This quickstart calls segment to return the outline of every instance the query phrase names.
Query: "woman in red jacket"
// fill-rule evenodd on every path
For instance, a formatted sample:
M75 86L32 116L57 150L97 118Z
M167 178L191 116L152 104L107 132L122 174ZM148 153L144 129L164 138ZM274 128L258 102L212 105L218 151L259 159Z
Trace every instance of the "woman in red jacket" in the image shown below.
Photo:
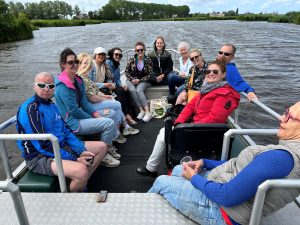
M226 72L226 65L219 61L211 62L206 71L205 80L203 86L199 89L199 94L192 99L185 107L176 120L174 124L189 122L187 121L192 121L192 123L225 123L232 111L238 107L240 96L238 92L234 89L224 80ZM163 127L158 135L151 155L147 162L146 167L142 168L142 167L137 168L137 172L142 175L156 177L157 175L157 169L166 147L164 141L165 131Z

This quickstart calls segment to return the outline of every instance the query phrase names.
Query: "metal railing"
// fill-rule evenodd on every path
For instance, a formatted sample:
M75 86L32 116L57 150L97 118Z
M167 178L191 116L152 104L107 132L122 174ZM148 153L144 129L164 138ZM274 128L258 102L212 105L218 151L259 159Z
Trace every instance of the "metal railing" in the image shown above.
M230 129L224 134L222 150L221 160L227 160L228 158L229 149L230 143L230 137L234 136L235 135L258 135L262 136L271 135L277 134L278 130L279 129Z
M24 204L20 191L19 187L15 184L10 181L0 181L0 190L8 191L10 194L14 204L14 206L18 219L20 225L29 225L29 221L27 216Z
M259 185L256 193L254 202L251 214L249 225L259 225L261 218L262 211L266 194L269 189L274 188L300 188L300 179L275 179L273 180L267 180L263 182L263 183Z
M5 145L4 140L47 140L51 141L55 158L56 166L57 166L59 183L61 191L62 192L67 192L66 183L61 159L59 143L57 137L52 134L0 134L0 151L3 162L5 172L8 180L14 179L13 178L6 149Z

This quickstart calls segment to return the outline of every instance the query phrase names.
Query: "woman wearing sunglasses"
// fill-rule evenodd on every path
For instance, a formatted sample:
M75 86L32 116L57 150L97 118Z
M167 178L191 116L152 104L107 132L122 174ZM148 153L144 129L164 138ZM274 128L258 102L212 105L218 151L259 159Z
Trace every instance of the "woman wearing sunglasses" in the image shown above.
M204 80L205 74L208 64L203 60L201 51L198 49L192 49L190 52L190 60L193 64L193 66L189 69L189 73L184 85L178 88L182 90L178 97L176 101L176 105L179 104L185 105L188 101L192 99L192 97L188 97L189 92L198 91L202 85Z
M224 81L226 70L225 64L219 61L214 61L209 65L207 71L206 69L205 81L204 85L200 88L198 93L184 108L175 121L175 125L181 123L192 121L192 123L226 123L226 121L231 112L237 108L240 100L240 96L238 92L233 89L226 81ZM165 151L166 146L165 141L165 128L162 128L157 137L152 153L147 162L146 166L137 168L137 173L146 176L156 177L158 168Z
M86 95L84 82L81 77L76 74L78 70L79 61L75 53L71 49L67 48L60 53L60 66L63 70L56 80L55 97L56 103L59 108L63 118L75 135L88 135L95 134L99 135L99 139L106 143L109 152L115 151L115 150L112 144L113 140L117 138L116 134L117 134L115 122L112 119L103 117L95 110L93 106L88 100ZM119 165L120 161L112 157L108 154L103 161L103 164L109 167L115 167Z
M141 120L145 122L149 122L152 118L152 115L149 109L148 102L144 92L146 88L147 82L149 80L152 70L152 63L151 59L146 56L145 53L146 48L144 42L137 42L135 45L135 55L129 59L125 70L125 74L127 79L126 84L133 100L135 104L139 109L139 113L137 119Z
M121 79L120 66L120 62L122 58L122 51L120 48L116 47L111 49L108 52L108 59L104 62L108 65L109 69L112 73L114 81L117 87L113 90L116 95L117 95L116 99L121 102L122 108L123 114L124 112L127 122L131 125L136 125L137 123L132 117L133 112L132 108L132 104L130 98L130 96L127 90L127 86L122 84Z
M158 36L155 40L153 45L154 49L152 52L150 52L148 56L150 57L153 63L153 69L149 80L152 85L167 85L168 83L168 77L177 73L173 70L173 63L171 54L167 51L165 50L166 48L165 40L162 36Z

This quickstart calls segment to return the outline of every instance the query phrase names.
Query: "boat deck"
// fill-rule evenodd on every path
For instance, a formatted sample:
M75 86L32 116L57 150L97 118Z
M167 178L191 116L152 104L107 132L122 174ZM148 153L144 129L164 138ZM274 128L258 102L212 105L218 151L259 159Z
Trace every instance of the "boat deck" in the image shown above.
M139 122L133 127L140 129L140 134L128 136L126 143L116 145L118 152L122 155L120 167L110 168L101 166L95 171L88 184L88 192L98 192L101 190L108 190L109 193L121 193L138 192L144 193L148 191L152 185L155 179L150 177L145 177L136 173L136 167L141 166L145 166L148 159L152 151L158 132L164 125L164 119L153 119L147 123ZM159 169L159 174L167 174L167 169L165 164L162 160L161 166Z

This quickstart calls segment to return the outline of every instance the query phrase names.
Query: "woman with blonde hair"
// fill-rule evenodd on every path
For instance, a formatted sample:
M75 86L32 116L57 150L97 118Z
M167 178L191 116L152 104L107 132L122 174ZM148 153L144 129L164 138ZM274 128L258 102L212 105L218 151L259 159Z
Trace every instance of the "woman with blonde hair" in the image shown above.
M192 99L199 90L203 83L205 76L205 72L208 66L208 63L207 63L203 60L201 51L198 49L192 49L190 52L190 60L192 61L193 65L189 70L189 74L185 81L184 87L182 92L179 95L177 99L176 104L182 104L184 105Z

